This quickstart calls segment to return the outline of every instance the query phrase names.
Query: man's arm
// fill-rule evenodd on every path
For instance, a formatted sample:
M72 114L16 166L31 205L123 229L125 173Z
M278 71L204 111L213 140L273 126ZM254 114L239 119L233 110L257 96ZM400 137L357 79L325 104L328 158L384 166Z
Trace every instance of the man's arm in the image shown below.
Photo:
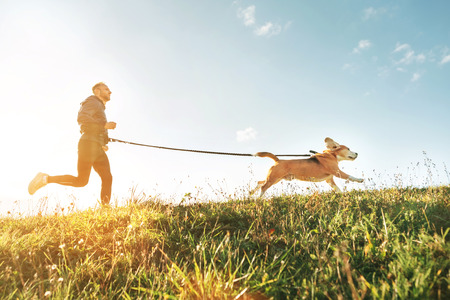
M100 109L99 105L100 104L95 101L90 101L88 100L82 104L78 113L78 115L77 120L79 124L98 123L99 120L96 119L95 116L98 110Z
M116 123L114 122L107 122L104 127L106 129L115 129L116 127ZM109 147L108 149L108 146L105 145L103 146L102 147L105 152L108 151Z

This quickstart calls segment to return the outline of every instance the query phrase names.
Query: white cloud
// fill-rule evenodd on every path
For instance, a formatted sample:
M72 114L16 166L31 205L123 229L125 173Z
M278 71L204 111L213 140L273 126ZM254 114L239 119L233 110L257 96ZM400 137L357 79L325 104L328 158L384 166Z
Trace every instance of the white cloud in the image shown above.
M426 61L426 57L425 55L421 53L416 55L414 50L412 50L411 46L408 44L403 44L397 43L397 44L393 52L394 53L403 53L403 55L400 59L395 62L398 66L398 64L402 64L407 65L415 62L420 63L422 63Z
M368 20L373 17L377 14L377 10L372 7L370 7L366 9L363 12L363 20Z
M414 53L414 51L410 50L408 51L406 51L403 57L396 63L401 64L409 64L413 62L415 58Z
M342 70L343 70L352 74L356 72L358 70L358 66L354 64L348 63L347 63L342 66Z
M256 5L252 5L244 9L240 8L239 7L237 15L240 19L242 19L245 26L253 28L253 32L258 36L263 36L268 37L280 34L284 30L288 30L292 23L291 21L287 22L284 26L282 26L276 23L271 22L267 22L262 26L257 24L256 19Z
M249 127L243 130L240 130L236 132L236 138L238 142L242 142L256 139L257 134L258 132L254 129L251 127Z
M416 57L417 62L422 63L426 60L426 56L423 54L418 54Z
M371 42L368 40L361 40L359 43L358 47L361 49L365 49L370 47L371 46Z
M277 24L274 24L270 22L267 22L266 24L262 26L255 29L255 34L259 36L265 36L269 37L273 35L277 35L277 34L281 33L281 26Z
M376 17L381 15L387 12L387 9L385 8L378 8L371 7L364 9L363 12L362 20L365 21L376 18Z
M288 30L291 26L293 22L294 21L288 21L284 26L284 30Z
M341 68L344 70L351 70L353 68L352 64L347 63Z
M399 52L405 50L410 50L410 48L411 48L409 44L400 44L398 42L394 51L395 52Z
M360 53L361 50L364 50L370 48L372 46L372 42L371 44L370 40L360 40L357 47L353 49L353 53Z
M244 9L239 9L238 12L238 17L242 19L243 19L244 25L247 26L252 26L254 25L256 21L255 14L256 7L253 5L250 6Z
M377 71L378 77L382 78L386 78L390 76L391 71L389 67L385 66L381 66L383 67L379 67Z
M450 55L445 55L447 56L444 56L440 63L441 64L445 64L450 62Z
M414 73L411 79L411 82L415 82L419 80L421 76L420 74L416 72L417 73Z

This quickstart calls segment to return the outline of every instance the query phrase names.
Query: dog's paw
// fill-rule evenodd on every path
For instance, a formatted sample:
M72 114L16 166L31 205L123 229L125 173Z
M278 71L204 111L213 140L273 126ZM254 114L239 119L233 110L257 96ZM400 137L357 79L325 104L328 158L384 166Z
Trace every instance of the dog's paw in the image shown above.
M356 182L361 183L365 180L364 179L356 178L357 177L350 176L349 179L350 180Z

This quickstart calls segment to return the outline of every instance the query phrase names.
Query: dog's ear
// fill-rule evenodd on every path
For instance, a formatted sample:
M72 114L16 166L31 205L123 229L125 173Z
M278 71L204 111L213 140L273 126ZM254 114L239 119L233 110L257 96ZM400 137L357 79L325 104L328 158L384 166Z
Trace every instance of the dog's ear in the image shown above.
M340 145L332 139L328 137L326 139L325 137L325 142L327 149L331 150L339 148Z

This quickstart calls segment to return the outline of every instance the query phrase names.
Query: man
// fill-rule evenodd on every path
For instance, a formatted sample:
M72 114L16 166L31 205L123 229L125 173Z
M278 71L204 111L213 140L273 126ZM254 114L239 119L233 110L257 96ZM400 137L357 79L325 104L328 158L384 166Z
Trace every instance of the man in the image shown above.
M53 176L43 173L38 173L29 185L28 190L31 195L41 188L49 183L57 183L63 185L75 187L83 187L88 183L92 166L99 175L102 181L101 192L101 203L105 205L109 204L111 197L112 178L109 161L105 151L107 151L108 135L107 129L116 129L116 122L108 122L105 113L105 105L110 99L111 92L105 83L101 82L94 85L92 89L94 94L81 103L81 107L79 111L77 120L80 126L82 135L78 144L78 177L69 175Z

